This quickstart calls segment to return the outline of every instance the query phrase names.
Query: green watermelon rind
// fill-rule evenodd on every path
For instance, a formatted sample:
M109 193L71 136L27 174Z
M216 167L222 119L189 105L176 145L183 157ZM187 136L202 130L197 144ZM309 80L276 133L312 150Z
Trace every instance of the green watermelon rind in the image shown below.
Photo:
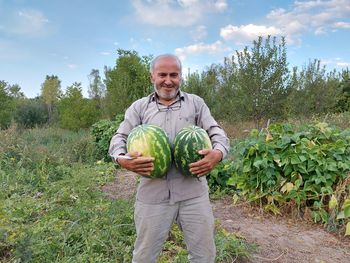
M132 129L128 136L127 141L127 151L130 152L136 151L141 153L143 157L144 156L150 157L154 157L154 169L149 177L150 178L161 178L165 176L171 165L172 161L172 157L171 148L170 144L169 139L164 130L160 127L156 125L148 124L141 124Z
M209 136L205 130L197 126L192 126L186 127L180 130L176 136L174 142L173 154L174 158L175 165L182 174L186 176L195 176L190 172L189 168L189 164L200 160L204 157L197 152L204 149L212 149L212 145Z

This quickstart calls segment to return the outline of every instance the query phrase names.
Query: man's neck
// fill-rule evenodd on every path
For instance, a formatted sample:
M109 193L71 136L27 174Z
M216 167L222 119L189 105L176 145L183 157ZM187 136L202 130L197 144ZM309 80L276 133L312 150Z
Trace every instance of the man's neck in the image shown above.
M179 91L176 96L174 98L170 99L164 99L159 97L157 93L155 93L156 97L157 98L159 103L167 106L171 104L177 100L179 96Z

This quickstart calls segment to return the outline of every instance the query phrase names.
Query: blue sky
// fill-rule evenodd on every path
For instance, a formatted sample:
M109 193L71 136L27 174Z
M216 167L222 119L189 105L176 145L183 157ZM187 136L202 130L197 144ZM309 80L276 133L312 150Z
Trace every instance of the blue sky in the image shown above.
M200 70L213 63L220 63L225 56L231 56L234 52L248 46L260 35L285 36L287 41L288 63L292 66L304 67L309 60L320 59L327 68L339 70L350 67L350 0L312 0L302 1L280 0L132 0L128 1L105 0L0 0L0 80L4 80L10 84L19 84L26 97L34 97L39 94L46 75L57 75L61 81L63 91L74 82L81 82L86 96L89 82L88 76L92 69L99 69L102 78L104 66L114 67L117 56L117 49L135 50L141 55L156 55L162 53L175 53L182 59L185 69Z

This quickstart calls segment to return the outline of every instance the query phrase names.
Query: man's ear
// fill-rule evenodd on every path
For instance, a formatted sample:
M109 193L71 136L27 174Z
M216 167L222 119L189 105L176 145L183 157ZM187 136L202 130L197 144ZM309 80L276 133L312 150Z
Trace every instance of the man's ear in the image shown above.
M153 75L154 74L150 73L150 80L152 84L154 84L154 80Z

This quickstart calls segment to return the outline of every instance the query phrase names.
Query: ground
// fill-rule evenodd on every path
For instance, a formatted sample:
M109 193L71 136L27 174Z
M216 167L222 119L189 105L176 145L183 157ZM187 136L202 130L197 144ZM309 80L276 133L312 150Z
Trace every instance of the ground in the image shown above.
M335 235L326 231L322 226L298 219L292 219L288 217L275 216L260 212L253 208L247 204L242 204L234 205L230 197L226 197L218 200L212 200L212 203L215 217L227 231L234 232L245 238L250 243L255 243L258 247L257 252L248 260L240 261L246 263L278 262L285 263L345 263L350 262L350 239ZM109 198L115 199L118 198L129 199L134 198L136 187L137 175L133 173L123 170L118 170L115 182L103 186L103 190Z

